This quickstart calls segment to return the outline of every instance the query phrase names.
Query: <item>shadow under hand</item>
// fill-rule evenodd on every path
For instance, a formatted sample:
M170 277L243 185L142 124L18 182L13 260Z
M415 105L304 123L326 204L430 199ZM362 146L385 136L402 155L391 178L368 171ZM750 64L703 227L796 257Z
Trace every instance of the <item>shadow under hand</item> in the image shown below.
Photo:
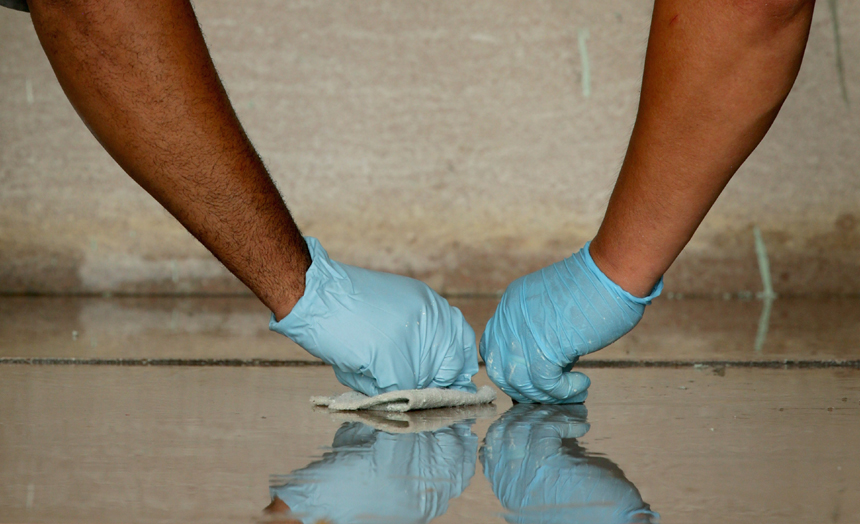
M267 511L278 507L286 522L321 523L389 522L394 523L425 523L445 513L450 499L458 497L468 485L475 471L478 438L470 429L475 420L467 420L429 431L406 433L393 433L377 429L361 422L347 422L340 427L334 438L331 451L325 453L321 459L287 475L272 476L270 492L273 500Z
M586 434L590 427L587 421L587 409L581 405L560 405L556 406L521 404L514 406L490 426L479 457L494 492L506 510L505 519L512 523L655 523L659 518L642 499L640 494L615 463L604 457L590 455L576 440Z

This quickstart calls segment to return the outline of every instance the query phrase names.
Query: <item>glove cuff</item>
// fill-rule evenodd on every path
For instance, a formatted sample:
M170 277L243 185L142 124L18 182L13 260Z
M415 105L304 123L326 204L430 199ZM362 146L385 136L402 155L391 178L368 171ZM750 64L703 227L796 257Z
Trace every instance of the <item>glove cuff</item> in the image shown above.
M297 329L305 327L303 319L308 318L319 301L316 297L320 294L325 282L333 280L346 278L345 272L335 263L331 261L326 251L315 237L306 236L305 238L312 261L305 275L305 289L303 295L295 305L289 315L277 322L273 313L270 318L269 329L284 335L292 339Z
M589 240L581 250L585 264L596 278L602 282L605 286L628 300L641 305L650 305L652 300L661 294L663 287L663 275L659 280L648 295L644 297L638 297L628 292L622 288L603 273L593 260L590 254L590 246L591 242Z

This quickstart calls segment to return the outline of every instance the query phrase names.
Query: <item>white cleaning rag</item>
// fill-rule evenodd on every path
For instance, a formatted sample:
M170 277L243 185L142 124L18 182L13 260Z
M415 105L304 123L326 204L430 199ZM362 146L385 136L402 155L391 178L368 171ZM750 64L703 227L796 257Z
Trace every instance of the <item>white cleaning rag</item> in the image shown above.
M404 412L374 411L370 410L350 411L328 411L333 421L341 423L348 422L360 422L375 429L391 434L415 433L420 432L433 431L444 428L460 421L493 420L497 418L496 406L492 404L477 405ZM315 409L327 409L322 406Z
M475 394L456 390L435 388L406 390L386 393L370 397L358 392L349 392L334 396L315 396L310 399L311 403L317 406L327 406L330 410L341 411L373 410L378 411L397 412L461 406L471 406L491 403L497 398L493 389L488 386L482 386Z

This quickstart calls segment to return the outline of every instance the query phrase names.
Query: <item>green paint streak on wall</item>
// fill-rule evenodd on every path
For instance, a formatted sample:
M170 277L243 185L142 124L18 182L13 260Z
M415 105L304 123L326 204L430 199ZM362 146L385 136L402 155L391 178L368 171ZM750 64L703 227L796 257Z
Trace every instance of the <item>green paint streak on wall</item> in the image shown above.
M591 84L590 63L587 48L587 41L589 37L589 30L586 28L579 28L577 32L578 44L582 67L582 93L585 98L589 98L591 93Z
M828 0L828 5L834 33L836 57L836 67L839 80L840 88L843 99L848 106L849 101L844 71L844 65L842 53L841 38L839 26L838 5L838 0Z
M759 320L754 349L757 354L762 352L767 339L767 335L769 330L769 324L774 298L764 298L763 301L762 311Z
M761 231L758 226L754 226L753 231L755 243L755 247L763 289L761 295L764 298L774 299L776 295L773 289L768 255Z
M763 291L758 295L763 301L762 312L759 321L755 343L755 353L761 353L766 341L773 302L777 295L773 289L768 254L760 229L756 224L753 228L755 247L762 283Z

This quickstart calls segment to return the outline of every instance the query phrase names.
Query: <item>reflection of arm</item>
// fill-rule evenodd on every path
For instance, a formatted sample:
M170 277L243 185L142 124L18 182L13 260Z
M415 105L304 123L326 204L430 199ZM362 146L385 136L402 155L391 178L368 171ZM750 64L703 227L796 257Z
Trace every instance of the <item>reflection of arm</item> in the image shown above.
M325 520L339 523L388 521L425 523L446 512L449 500L460 495L474 475L478 441L467 423L460 423L438 430L418 433L392 434L373 429L361 423L347 423L339 429L332 444L332 450L324 454L322 459L284 477L274 477L271 495L280 499L288 505L296 517L307 523Z
M600 230L591 245L591 256L604 273L622 288L638 296L645 296L682 250L726 184L768 131L796 78L807 42L814 4L813 0L746 1L702 0L656 0L645 62L639 109L627 153Z
M621 523L650 522L655 515L617 465L605 458L590 456L575 441L588 431L583 406L546 406L518 405L511 409L490 427L480 454L485 473L502 505L510 512L505 517L510 522Z

